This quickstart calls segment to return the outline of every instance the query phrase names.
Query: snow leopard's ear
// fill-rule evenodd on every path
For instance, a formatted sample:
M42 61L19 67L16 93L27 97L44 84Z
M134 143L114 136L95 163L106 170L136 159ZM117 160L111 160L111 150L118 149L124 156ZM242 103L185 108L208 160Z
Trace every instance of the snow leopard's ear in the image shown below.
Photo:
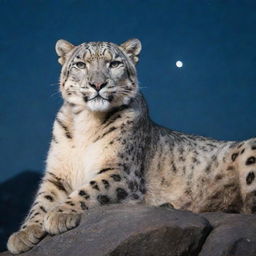
M55 48L56 52L59 57L58 61L62 66L65 63L66 59L66 57L65 59L67 53L71 51L75 46L67 41L62 39L61 39L57 41L56 44Z
M139 60L139 58L138 57L141 51L142 47L140 40L136 39L131 39L121 44L120 47L124 50L134 63L135 65Z

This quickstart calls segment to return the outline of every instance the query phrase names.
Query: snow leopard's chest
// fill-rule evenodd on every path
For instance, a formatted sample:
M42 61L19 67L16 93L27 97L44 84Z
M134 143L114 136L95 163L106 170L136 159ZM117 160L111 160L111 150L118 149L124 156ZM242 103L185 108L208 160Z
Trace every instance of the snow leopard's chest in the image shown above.
M114 131L109 133L102 137L103 133L97 126L85 125L82 130L77 129L73 132L73 136L72 140L64 140L58 144L58 151L55 158L61 165L63 169L63 173L65 174L65 179L68 179L71 185L74 189L88 182L94 178L98 173L101 169L106 168L112 167L115 165L118 148L117 144L113 143L114 144L108 143L116 137Z

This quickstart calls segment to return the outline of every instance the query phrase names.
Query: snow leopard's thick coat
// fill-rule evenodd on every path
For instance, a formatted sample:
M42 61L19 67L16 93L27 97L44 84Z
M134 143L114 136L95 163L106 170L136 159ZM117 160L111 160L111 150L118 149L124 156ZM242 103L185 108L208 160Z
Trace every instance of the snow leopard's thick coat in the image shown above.
M57 115L54 125L52 139L47 161L46 172L32 207L20 230L9 237L8 248L12 253L21 253L33 247L46 233L57 234L73 228L79 224L81 213L95 207L112 203L142 203L155 206L168 203L179 209L190 210L195 212L218 211L252 213L256 211L256 139L239 142L222 142L202 137L182 134L159 126L150 120L145 100L139 91L135 67L141 48L140 40L132 39L119 46L112 43L100 42L84 43L76 47L64 40L57 41L56 50L62 67L60 87L64 103Z

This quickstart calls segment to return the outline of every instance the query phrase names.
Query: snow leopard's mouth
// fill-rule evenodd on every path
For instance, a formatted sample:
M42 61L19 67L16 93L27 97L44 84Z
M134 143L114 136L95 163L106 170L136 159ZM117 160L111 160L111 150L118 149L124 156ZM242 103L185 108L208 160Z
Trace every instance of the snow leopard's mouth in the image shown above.
M108 98L103 97L103 96L98 93L96 95L91 98L85 97L84 98L85 102L87 102L95 100L104 100L110 102L111 102L113 98L114 97L110 95Z

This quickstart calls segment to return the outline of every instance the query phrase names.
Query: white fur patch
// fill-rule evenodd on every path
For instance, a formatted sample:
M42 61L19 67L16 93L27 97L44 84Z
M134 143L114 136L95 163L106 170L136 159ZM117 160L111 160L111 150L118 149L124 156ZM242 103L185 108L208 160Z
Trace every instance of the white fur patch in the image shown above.
M110 104L109 101L105 100L101 98L95 98L95 99L88 101L87 104L88 108L92 111L97 112L102 112L106 111L110 108Z

